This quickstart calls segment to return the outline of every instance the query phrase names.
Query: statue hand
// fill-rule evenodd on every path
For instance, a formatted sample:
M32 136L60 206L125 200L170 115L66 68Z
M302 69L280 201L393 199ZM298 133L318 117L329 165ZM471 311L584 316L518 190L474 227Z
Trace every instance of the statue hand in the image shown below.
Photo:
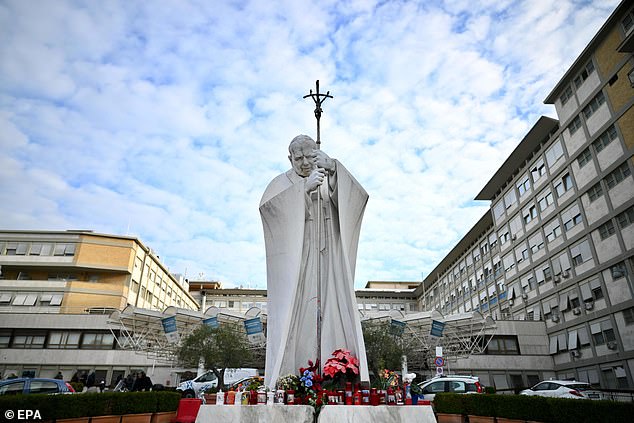
M306 192L309 193L316 189L317 187L321 185L324 179L325 175L325 170L322 168L315 168L307 178L305 184L306 188Z
M318 168L322 168L329 172L330 174L334 173L336 168L334 160L321 150L314 150L316 166Z

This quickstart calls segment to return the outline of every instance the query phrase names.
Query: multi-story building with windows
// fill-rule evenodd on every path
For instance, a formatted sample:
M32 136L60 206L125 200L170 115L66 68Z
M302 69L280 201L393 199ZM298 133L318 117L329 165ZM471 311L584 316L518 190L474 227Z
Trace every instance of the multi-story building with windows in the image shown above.
M423 309L436 309L448 314L476 310L500 320L544 321L548 338L548 351L555 376L587 381L611 388L634 387L634 180L632 176L634 143L634 32L632 3L623 1L544 101L554 104L559 120L541 117L475 199L491 201L491 208L425 280L420 299ZM499 383L529 385L527 369L498 379Z
M159 311L172 307L198 311L199 305L189 292L186 282L173 276L154 253L134 237L98 234L88 231L0 231L0 347L2 351L0 365L0 377L11 373L52 377L60 370L68 379L76 372L95 371L98 379L104 379L108 385L122 374L137 370L152 370L156 363L147 357L129 350L123 351L116 342L117 329L112 330L107 320L111 312L124 309L129 306ZM170 373L168 368L156 382L163 384Z

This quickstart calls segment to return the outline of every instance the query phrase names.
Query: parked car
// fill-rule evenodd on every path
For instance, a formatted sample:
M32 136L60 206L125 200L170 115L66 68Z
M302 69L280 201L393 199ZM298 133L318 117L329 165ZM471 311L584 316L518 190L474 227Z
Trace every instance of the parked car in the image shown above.
M71 385L63 380L43 378L14 378L16 379L11 379L0 381L0 395L32 394L36 393L55 394L71 394L76 392Z
M202 391L207 391L218 386L218 381L213 371L208 371L192 380L186 381L179 384L176 389L177 391L181 392L182 396L186 398L195 398L199 396ZM225 369L224 380L225 385L250 377L257 376L258 372L257 369L243 368L239 369Z
M422 382L418 384L422 391L425 400L433 401L434 398L437 393L446 392L470 394L475 393L484 393L484 388L480 383L479 378L474 376L454 375L448 375L446 376L438 376Z
M584 382L565 380L549 380L547 381L543 381L528 389L521 391L520 395L538 396L564 398L583 399L591 399L598 400L604 398L603 392L591 384Z
M250 377L244 378L230 384L226 385L228 391L230 389L237 390L240 385L241 385L245 388L251 384L253 382L259 382L261 386L262 383L263 385L264 378L259 376L252 376L254 377Z

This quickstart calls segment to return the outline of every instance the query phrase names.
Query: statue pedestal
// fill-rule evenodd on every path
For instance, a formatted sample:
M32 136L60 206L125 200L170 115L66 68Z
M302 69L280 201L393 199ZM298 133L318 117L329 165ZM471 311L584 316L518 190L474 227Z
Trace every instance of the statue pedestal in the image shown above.
M201 406L195 423L276 423L280 422L297 423L314 423L314 407L306 405L276 405L268 406L264 405L248 406L205 405ZM323 407L317 419L317 423L342 423L365 422L398 423L403 422L436 423L436 419L431 406L426 405L418 406L341 406L331 405Z
M196 419L196 423L276 423L281 422L314 423L314 407L307 405L276 405L246 405L242 406L228 405L205 405L201 406Z
M414 422L419 423L436 423L436 419L431 406L427 405L417 406L384 406L327 406L322 409L318 418L318 423L342 423L365 422L397 423L404 422L410 423Z

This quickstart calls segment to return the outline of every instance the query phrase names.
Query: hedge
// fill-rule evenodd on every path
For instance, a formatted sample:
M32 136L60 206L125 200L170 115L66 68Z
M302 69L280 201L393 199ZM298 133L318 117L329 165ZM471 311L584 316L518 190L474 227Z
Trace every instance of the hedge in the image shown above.
M549 423L578 423L587 422L598 423L631 422L634 415L634 403L629 403L610 401L600 401L579 399L550 398L535 396L513 395L464 394L442 393L436 395L434 399L435 412L453 414L489 416Z
M52 395L37 394L0 396L0 410L16 410L23 409L38 410L43 420L49 420L69 418L101 416L102 415L119 415L176 411L181 397L180 393L163 391L153 392L127 392L123 393L115 392Z

